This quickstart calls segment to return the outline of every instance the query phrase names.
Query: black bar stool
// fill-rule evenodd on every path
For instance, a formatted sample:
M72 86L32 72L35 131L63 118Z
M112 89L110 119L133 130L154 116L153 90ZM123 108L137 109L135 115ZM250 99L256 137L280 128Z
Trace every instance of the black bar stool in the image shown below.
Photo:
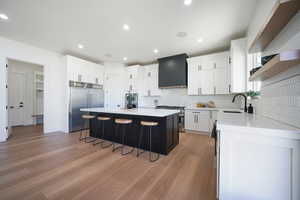
M120 148L121 148L121 155L126 155L133 152L134 151L134 147L129 151L128 152L124 152L125 141L126 131L126 126L132 123L132 120L128 119L115 119L115 126L116 124L115 131L115 138L116 138L118 134L117 135L117 130L119 125L122 126L123 126L123 133L121 137L121 144L120 146L116 146L115 142L113 142L113 150L112 150L113 152Z
M80 141L84 140L86 143L90 143L95 141L95 140L97 140L92 137L88 136L87 137L88 133L86 133L85 137L82 137L83 133L83 130L89 129L90 132L89 126L89 122L90 120L95 118L95 116L94 115L84 114L86 115L82 115L82 119L86 122L84 122L84 127L85 128L81 129L80 134L79 142ZM88 141L86 140L91 138L95 139L94 140Z
M158 126L158 122L141 121L140 123L141 125L141 135L139 136L139 140L137 152L137 157L140 157L138 156L146 151L144 151L140 152L139 149L141 148L141 144L143 139L143 128L145 127L149 127L149 144L150 142L149 147L149 160L150 162L154 162L158 160L160 156L160 155L158 152L156 158L154 159L152 159L152 127Z
M101 138L102 138L100 142L95 141L93 144L94 145L101 144L102 149L103 148L106 148L112 145L112 143L111 143L107 145L105 145L105 141L106 142L104 139L105 133L105 122L109 120L111 120L111 118L109 117L103 117L99 116L98 118L97 116L97 120L103 123L102 126L102 130L100 134L99 131L100 133L99 129L97 135L98 136Z

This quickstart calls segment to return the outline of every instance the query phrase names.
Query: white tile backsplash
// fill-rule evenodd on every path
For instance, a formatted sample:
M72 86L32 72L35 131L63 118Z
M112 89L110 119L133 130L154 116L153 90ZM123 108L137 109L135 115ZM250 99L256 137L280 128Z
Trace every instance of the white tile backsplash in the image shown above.
M224 95L202 96L189 96L187 93L187 89L182 88L180 89L162 89L161 92L161 96L157 97L146 97L140 96L139 99L139 106L142 107L151 107L155 106L154 100L158 101L157 105L181 106L187 106L185 107L192 106L196 106L197 103L202 102L200 103L205 103L209 101L214 101L217 107L226 108L240 108L241 106L240 100L235 103L232 103L232 100L233 96L231 95Z
M258 103L257 113L274 119L300 128L300 65L269 80L263 82L261 92L261 98Z

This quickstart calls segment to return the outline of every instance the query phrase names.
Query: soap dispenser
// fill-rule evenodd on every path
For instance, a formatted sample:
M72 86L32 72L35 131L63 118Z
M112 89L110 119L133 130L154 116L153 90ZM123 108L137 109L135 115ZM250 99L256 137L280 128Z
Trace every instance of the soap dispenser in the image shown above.
M253 114L253 107L251 103L248 107L248 112L249 114Z

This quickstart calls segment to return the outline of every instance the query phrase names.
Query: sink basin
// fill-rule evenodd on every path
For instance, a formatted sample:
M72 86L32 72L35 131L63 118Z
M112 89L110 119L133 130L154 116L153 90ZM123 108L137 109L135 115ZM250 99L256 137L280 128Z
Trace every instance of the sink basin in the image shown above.
M240 111L222 111L225 113L243 113Z

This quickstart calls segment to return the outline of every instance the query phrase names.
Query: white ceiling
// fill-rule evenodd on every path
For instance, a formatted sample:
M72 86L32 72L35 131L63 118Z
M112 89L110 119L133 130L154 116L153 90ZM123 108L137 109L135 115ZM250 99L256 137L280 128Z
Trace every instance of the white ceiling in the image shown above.
M188 7L184 5L183 0L65 0L0 0L0 13L5 13L10 19L5 22L0 20L0 35L9 38L61 53L68 53L95 61L122 61L123 57L128 57L127 63L143 63L153 61L157 58L186 52L190 55L197 55L227 49L231 40L244 36L255 7L256 0L196 0ZM177 32L186 32L187 36L183 38L176 37ZM130 27L130 31L124 31L123 26L126 22ZM76 48L78 43L82 44L86 47L82 49ZM204 38L202 43L196 42L199 37ZM155 48L159 50L158 54L152 53ZM111 58L104 55L111 54Z

